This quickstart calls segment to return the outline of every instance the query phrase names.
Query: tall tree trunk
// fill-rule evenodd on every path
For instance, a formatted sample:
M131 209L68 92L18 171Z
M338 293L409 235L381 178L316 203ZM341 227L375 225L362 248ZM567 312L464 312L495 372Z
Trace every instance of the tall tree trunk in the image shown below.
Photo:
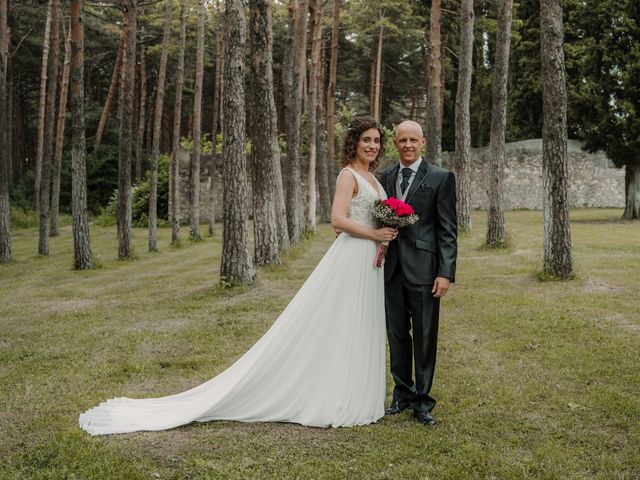
M10 117L8 130L10 137L11 145L8 147L11 153L10 157L13 159L11 168L12 178L9 179L10 187L22 179L24 169L22 139L22 102L18 92L16 96L16 91L19 87L14 69L8 68L7 72L9 89L8 93L9 113ZM9 57L8 64L10 66L13 60ZM15 101L17 97L19 101Z
M204 23L205 11L204 0L198 0L197 44L195 86L194 105L193 142L193 150L191 166L190 237L192 241L200 241L201 237L199 229L200 215L200 172L201 138L202 102L203 76L204 34Z
M507 101L508 69L511 32L513 0L502 0L500 4L498 23L498 29L492 81L492 110L490 148L488 204L488 223L486 241L487 246L493 248L506 246L507 238L507 233L504 216L503 187L503 182L505 158L505 140Z
M70 33L67 35L64 23L64 18L60 9L60 22L65 40L65 53L61 83L56 132L55 150L53 166L53 175L51 205L50 236L58 236L58 231L59 200L60 194L60 182L65 128L70 69L71 54L70 39Z
M382 72L382 63L384 32L384 25L381 23L379 29L378 36L378 42L375 69L375 80L373 84L372 101L371 99L372 109L372 115L379 123L381 114L380 110L381 100ZM380 23L384 17L384 10L380 10Z
M442 165L441 151L442 119L441 101L442 79L441 71L442 69L441 48L441 0L432 0L430 14L429 47L427 107L426 138L426 153L428 161L437 165Z
M369 64L369 114L373 116L373 110L375 107L374 95L376 83L376 68L377 62L373 58Z
M101 144L103 135L116 91L118 86L118 83L122 76L123 61L126 41L126 31L123 29L121 40L117 54L111 79L110 85L96 133L94 141L94 148L98 148ZM127 0L123 0L123 8L128 8L124 6L128 3ZM119 108L122 107L120 103Z
M460 13L460 48L458 78L458 86L456 96L455 113L456 157L457 209L458 227L460 232L468 232L472 229L471 214L471 191L470 154L471 141L470 118L470 100L473 65L473 39L474 21L473 0L461 0Z
M47 14L43 44L43 51L41 69L39 102L37 132L37 144L35 168L34 194L34 206L36 210L39 209L39 193L41 175L44 146L45 126L46 106L47 78L49 66L49 57L51 30L52 0L49 0Z
M290 243L295 246L300 242L304 227L304 203L302 197L300 155L300 133L302 106L303 63L306 55L306 45L308 0L290 0L288 9L289 19L289 28L283 63L283 85L285 104L286 131L287 145L287 171L283 173L283 180L286 185L285 189L287 209L287 221Z
M158 75L156 100L154 112L154 125L152 151L151 160L150 181L148 227L149 227L148 247L151 252L158 250L157 243L157 209L158 167L160 152L160 145L161 123L163 112L168 52L170 43L170 36L173 2L173 0L165 0L165 14L162 47L159 71Z
M223 103L224 93L224 86L225 82L224 78L225 70L225 32L224 28L220 28L220 62L219 69L221 77L218 86L218 98L220 103L218 123L221 135L223 135L224 113ZM220 153L216 148L215 157L216 165L222 165L222 145L220 145ZM214 210L215 205L212 203L211 208ZM223 11L220 18L224 18L224 13ZM212 202L214 202L214 197L212 197Z
M178 156L180 149L180 131L182 111L182 100L184 77L184 62L186 42L186 32L187 0L181 0L180 27L180 43L177 68L175 102L174 108L172 152L170 161L169 190L170 219L172 228L171 243L174 245L180 243L180 227L179 206L180 202L179 187L179 161Z
M60 26L59 17L60 5L59 0L52 0L51 7L51 40L48 71L47 76L46 111L45 116L45 131L39 191L39 208L38 212L39 222L39 236L38 251L39 255L49 255L48 233L50 209L51 179L51 169L54 151L54 139L56 96L58 81L59 55L59 40Z
M11 159L7 154L8 148L8 112L7 105L7 70L10 42L8 42L9 35L7 13L7 0L0 0L0 262L10 262L12 258L11 248L10 227L9 175Z
M625 178L625 209L623 215L623 219L630 220L635 220L640 219L640 165L629 163L626 165Z
M72 54L70 96L70 106L72 117L72 226L72 231L74 251L74 269L83 270L92 268L93 261L90 243L87 209L87 187L85 149L84 88L83 72L84 68L84 38L83 15L83 0L71 0L71 11L70 44Z
M144 36L144 29L141 30L140 55L140 72L139 76L140 90L139 92L140 96L137 132L135 144L136 144L136 158L135 175L136 183L142 179L142 166L144 147L144 135L146 115L146 94L147 96L146 85L147 80L146 75L146 66Z
M567 99L565 65L563 47L563 19L562 0L540 0L540 25L543 113L543 160L542 164L543 184L544 248L544 272L560 279L573 279L572 254L569 215L568 188L567 140Z
M125 43L122 59L122 73L120 94L121 116L119 133L120 141L119 147L118 192L118 200L117 213L119 246L118 253L119 258L129 258L132 254L131 230L132 226L132 198L131 175L132 153L132 107L134 95L135 59L136 55L137 5L137 0L122 0L122 6L124 15L123 24L123 36Z
M308 114L307 118L308 134L307 173L307 208L306 217L310 230L315 231L316 227L316 206L317 202L316 193L317 184L316 180L317 158L317 132L318 92L321 73L321 57L323 9L325 4L324 0L310 0L309 5L310 9L309 28L311 35L311 65L309 77L308 104Z
M277 203L276 197L278 192L277 182L281 180L275 167L280 165L280 159L277 135L276 113L273 87L272 58L273 43L272 36L272 19L271 2L267 0L251 0L250 39L252 91L253 103L252 110L252 180L255 259L257 266L280 262L278 255L280 250L278 234Z
M224 160L223 173L223 233L220 277L222 285L230 285L254 282L255 272L249 249L248 226L248 206L245 139L244 68L245 27L244 8L241 0L225 0L225 21L226 25L225 46L225 63L223 108L225 112L223 127L223 156Z
M219 114L221 101L220 91L220 87L223 77L221 70L221 66L222 56L221 51L222 47L223 27L222 15L219 0L216 0L216 60L215 65L216 71L213 96L212 121L212 131L211 135L212 145L212 151L209 162L208 203L209 203L208 216L208 234L212 237L215 233L215 220L216 202L214 188L215 184L216 168L218 155L217 150L217 137L219 121Z
M14 111L15 105L13 93L14 91L14 83L13 79L14 75L12 71L12 59L9 54L10 36L10 29L7 28L6 40L7 48L6 59L7 57L6 68L6 123L6 130L7 134L6 143L6 149L8 161L7 171L8 179L8 186L10 194L14 184L14 180L19 172L19 168L15 168L15 159L13 153L14 131Z
M328 157L331 178L334 178L338 164L335 154L335 97L337 73L338 50L340 5L340 0L333 0L333 10L331 42L331 52L329 72L329 83L327 89L327 109L326 113L327 119L327 135ZM334 184L330 181L330 187ZM330 192L333 194L333 187Z
M146 132L145 145L144 149L148 152L151 152L152 148L153 134L153 124L154 116L153 107L155 104L155 100L157 92L157 88L153 88L151 96L148 100L148 105L151 107L146 109L146 118L145 120L146 124L145 128Z
M318 85L317 132L317 170L319 201L318 205L320 221L324 223L330 223L331 203L330 170L327 141L326 112L325 103L327 99L326 90L328 63L327 58L322 48L320 75Z

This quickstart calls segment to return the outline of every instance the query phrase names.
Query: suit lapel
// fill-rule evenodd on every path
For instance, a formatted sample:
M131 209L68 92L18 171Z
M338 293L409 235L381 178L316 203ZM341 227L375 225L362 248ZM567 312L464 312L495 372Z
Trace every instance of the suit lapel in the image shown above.
M386 178L386 190L389 197L397 197L396 184L396 180L398 176L399 165L396 165L388 174Z
M424 157L423 157L415 179L410 185L408 194L407 194L405 202L409 203L412 197L428 176L430 173L430 169L428 163Z

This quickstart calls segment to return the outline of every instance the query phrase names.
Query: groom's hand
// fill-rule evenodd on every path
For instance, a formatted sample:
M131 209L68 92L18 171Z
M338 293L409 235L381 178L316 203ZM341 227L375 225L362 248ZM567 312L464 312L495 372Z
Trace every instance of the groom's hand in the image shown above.
M445 296L450 286L450 280L445 277L436 277L433 286L432 291L434 298L441 298Z

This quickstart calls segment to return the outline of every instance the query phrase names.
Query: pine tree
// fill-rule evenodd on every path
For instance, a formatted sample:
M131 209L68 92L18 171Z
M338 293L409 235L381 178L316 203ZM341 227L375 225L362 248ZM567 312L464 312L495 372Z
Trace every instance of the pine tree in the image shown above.
M225 62L223 107L224 111L223 130L224 139L223 144L223 233L220 278L223 285L231 285L254 282L255 272L249 250L248 227L248 206L246 174L244 79L244 52L246 33L243 4L241 0L225 0Z
M39 222L39 232L38 255L49 255L49 221L50 215L51 173L54 151L54 134L59 62L60 4L59 0L51 0L51 40L47 80L46 104L45 113L45 125L40 182L38 186L39 196L38 214Z
M65 43L65 54L61 82L58 115L56 123L55 150L53 164L53 175L51 201L50 236L58 236L58 223L60 192L60 180L62 165L62 157L64 141L64 132L65 128L71 57L70 36L66 33L64 25L64 19L61 9L59 15Z
M7 144L9 139L7 133L7 126L9 113L7 107L7 74L8 50L9 46L8 37L9 33L7 19L7 0L0 0L0 262L10 262L12 257L11 251L10 220L9 179L9 167L11 159L7 154Z
M277 125L273 85L272 60L272 16L270 0L251 0L250 4L251 16L250 21L251 69L253 105L251 109L252 115L252 177L255 261L258 266L273 263L279 263L279 244L277 215L282 213L277 211L278 202L276 196L283 191L281 182L279 146L277 140ZM279 181L281 186L276 185Z
M542 166L543 182L544 248L544 271L552 276L564 279L573 278L572 255L569 216L568 189L567 141L567 98L565 68L563 45L563 17L562 0L540 0L540 11L541 60L543 93L543 162Z
M472 78L474 13L473 8L473 0L461 0L460 15L460 39L459 74L456 98L455 121L456 149L457 216L460 232L471 231L471 193L470 156L471 139L470 122L470 101Z
M198 0L197 39L195 83L193 120L193 151L191 159L190 204L190 239L193 241L201 241L201 236L199 228L200 218L200 179L201 145L202 103L203 78L204 60L204 35L205 7L204 0Z
M165 83L170 36L173 0L165 0L165 14L160 65L158 76L156 92L156 99L154 113L153 140L151 158L149 202L149 213L148 217L149 227L149 232L148 245L149 251L157 251L157 201L158 179L158 165L160 154L161 121L163 113L165 90Z
M86 146L84 108L84 51L83 0L71 0L71 15L70 38L71 55L70 76L70 100L72 140L72 229L74 252L74 269L83 270L92 268L93 260L90 243L87 208L87 181L85 151Z
M503 189L502 183L504 175L507 95L509 55L511 36L512 14L513 0L501 0L498 21L498 30L492 82L493 80L490 153L489 166L489 184L487 218L488 222L486 240L486 245L493 248L506 246L507 238L507 233L504 216Z
M137 0L122 0L123 20L123 34L124 44L122 62L122 73L120 93L120 104L121 116L119 133L118 196L117 216L119 245L118 252L118 258L129 258L132 254L131 232L132 228L132 194L131 177L132 155L132 109L134 94L134 87L136 47L137 13Z
M182 100L184 77L184 64L186 44L186 32L187 0L181 0L180 27L180 39L176 79L176 84L172 138L172 150L170 162L169 185L169 197L170 211L169 216L172 229L171 242L174 245L179 244L180 240L180 229L179 206L180 202L179 187L179 162L178 155L180 148L180 133L182 109Z
M303 75L303 69L306 62L306 41L308 0L289 0L288 14L289 22L283 69L284 110L285 114L287 154L287 170L283 175L285 186L287 213L287 221L290 243L295 246L300 242L304 227L304 206L301 184L300 147L300 130L302 109Z

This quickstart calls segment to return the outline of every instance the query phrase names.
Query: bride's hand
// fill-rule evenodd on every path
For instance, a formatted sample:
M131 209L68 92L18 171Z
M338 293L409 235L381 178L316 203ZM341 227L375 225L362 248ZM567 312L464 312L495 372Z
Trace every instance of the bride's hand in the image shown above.
M387 242L392 240L396 238L398 232L396 228L386 227L382 227L374 230L373 240L381 242Z

